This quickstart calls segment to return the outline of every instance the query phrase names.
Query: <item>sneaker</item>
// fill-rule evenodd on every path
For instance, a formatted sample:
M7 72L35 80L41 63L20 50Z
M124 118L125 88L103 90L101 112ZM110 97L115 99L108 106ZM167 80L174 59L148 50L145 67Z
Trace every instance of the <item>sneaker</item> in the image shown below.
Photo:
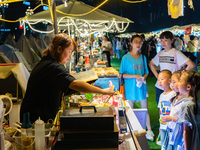
M148 140L152 142L154 141L154 135L152 131L150 130L148 130L146 134L147 141Z

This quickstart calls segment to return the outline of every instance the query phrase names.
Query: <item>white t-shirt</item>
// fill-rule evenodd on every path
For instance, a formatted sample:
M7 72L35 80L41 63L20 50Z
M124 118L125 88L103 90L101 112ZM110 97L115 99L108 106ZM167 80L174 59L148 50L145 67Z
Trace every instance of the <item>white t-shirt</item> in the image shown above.
M109 49L105 49L107 48L103 47L103 51L110 51L108 50L111 48L112 48L112 45L110 41L106 41L108 42L102 42L102 46L104 46L105 46Z
M180 69L181 69L182 65L183 67L184 65L189 59L189 58L185 56L182 52L179 51L174 48L172 48L172 49L166 52L164 50L159 52L152 60L152 61L157 67L159 64L160 68L160 72L161 71L166 69L171 71L172 73ZM159 87L158 82L157 82L155 86L160 89L163 89Z
M172 91L171 92L165 95L162 93L160 96L158 106L160 114L160 119L161 117L161 116L168 115L170 115L171 109L171 101L170 103L171 98L176 96L176 92ZM167 127L167 123L164 123L160 122L160 129L165 129L165 131Z
M121 41L118 41L117 39L116 46L116 50L122 50L122 46Z

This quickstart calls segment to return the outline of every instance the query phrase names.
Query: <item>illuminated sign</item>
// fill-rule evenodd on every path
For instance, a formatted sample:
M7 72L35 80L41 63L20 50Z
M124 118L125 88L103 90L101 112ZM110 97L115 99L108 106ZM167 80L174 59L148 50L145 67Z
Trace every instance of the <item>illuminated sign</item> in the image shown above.
M26 1L23 1L24 6L25 5L30 6L30 2Z
M50 8L47 6L43 6L43 10L48 10Z
M11 31L11 29L0 29L0 31Z

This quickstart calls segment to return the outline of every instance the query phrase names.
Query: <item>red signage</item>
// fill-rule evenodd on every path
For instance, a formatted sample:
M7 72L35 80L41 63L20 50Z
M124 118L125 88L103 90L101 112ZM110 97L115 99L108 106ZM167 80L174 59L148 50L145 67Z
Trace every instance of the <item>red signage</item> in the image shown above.
M187 27L189 28L185 28L185 35L190 35L192 32L192 27Z

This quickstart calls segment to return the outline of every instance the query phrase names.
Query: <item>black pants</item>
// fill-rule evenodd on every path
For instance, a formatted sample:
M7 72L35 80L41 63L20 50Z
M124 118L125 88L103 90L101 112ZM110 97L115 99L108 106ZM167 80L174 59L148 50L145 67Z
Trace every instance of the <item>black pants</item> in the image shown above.
M102 54L106 54L108 63L108 67L111 67L110 54L110 52L108 51L103 51Z

